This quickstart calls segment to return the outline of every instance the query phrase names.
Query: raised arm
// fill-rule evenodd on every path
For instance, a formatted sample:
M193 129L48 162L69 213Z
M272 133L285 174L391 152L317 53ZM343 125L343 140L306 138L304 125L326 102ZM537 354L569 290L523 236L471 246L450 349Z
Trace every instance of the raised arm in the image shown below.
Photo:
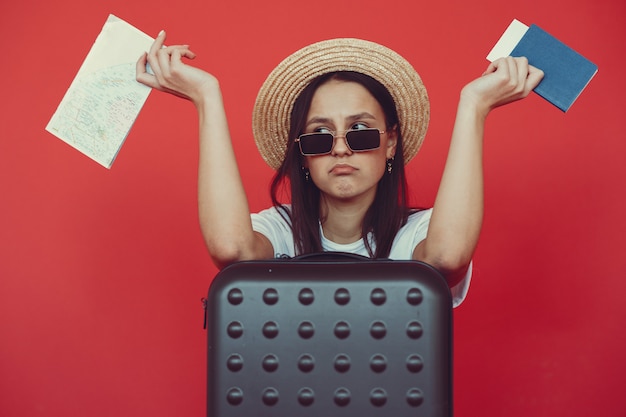
M198 193L200 225L208 249L215 264L221 268L235 261L250 259L271 258L273 253L271 245L265 237L253 231L250 218L249 206L236 161L232 145L218 80L210 74L183 62L183 58L194 59L195 55L187 45L163 46L166 36L163 30L157 37L149 52L142 56L137 63L137 80L142 83L155 89L173 94L191 101L198 111L199 123L199 156ZM145 64L149 64L153 74L148 71Z
M483 215L483 137L485 120L490 111L499 106L524 98L533 90L543 77L543 72L529 65L525 58L513 58L509 57L497 60L490 64L483 76L466 85L461 92L456 118L447 159L434 205L427 238L416 247L413 255L414 259L424 261L438 268L446 277L450 286L457 284L463 277L468 267L477 244L481 228Z

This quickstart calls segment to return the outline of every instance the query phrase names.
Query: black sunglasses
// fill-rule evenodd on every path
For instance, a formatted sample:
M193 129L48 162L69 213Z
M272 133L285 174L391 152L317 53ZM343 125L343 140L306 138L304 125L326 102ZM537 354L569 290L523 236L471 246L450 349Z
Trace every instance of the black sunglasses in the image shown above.
M340 137L339 132L314 132L300 135L295 141L298 142L302 156L309 156L329 154L332 150L335 138ZM362 152L376 149L380 147L380 135L385 133L385 131L381 131L375 128L368 128L364 129L356 129L345 131L344 137L347 145L352 152Z

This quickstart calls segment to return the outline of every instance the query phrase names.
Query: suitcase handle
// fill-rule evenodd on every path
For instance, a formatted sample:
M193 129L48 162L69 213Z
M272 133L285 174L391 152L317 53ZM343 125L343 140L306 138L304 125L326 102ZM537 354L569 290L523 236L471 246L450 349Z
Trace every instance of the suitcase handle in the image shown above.
M321 262L330 261L343 261L347 262L352 261L370 261L371 258L362 255L346 252L336 252L330 251L328 252L318 252L300 255L294 257L289 260L292 261L317 261Z

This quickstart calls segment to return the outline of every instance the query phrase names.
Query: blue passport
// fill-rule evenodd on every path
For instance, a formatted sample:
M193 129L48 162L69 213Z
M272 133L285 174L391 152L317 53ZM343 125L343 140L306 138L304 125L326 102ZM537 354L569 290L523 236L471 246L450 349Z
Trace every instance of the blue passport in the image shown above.
M514 21L507 31L516 25L513 31L518 30L516 36L523 34L508 55L515 56L524 56L528 58L530 64L544 71L544 77L534 91L564 112L569 109L598 71L598 66L538 26L534 24L527 28L518 21ZM489 58L497 58L492 51Z

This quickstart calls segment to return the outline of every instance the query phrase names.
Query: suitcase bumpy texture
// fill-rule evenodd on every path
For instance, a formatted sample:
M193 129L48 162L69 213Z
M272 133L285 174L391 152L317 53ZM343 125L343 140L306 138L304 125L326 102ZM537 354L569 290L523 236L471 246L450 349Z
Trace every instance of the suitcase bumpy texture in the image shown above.
M409 416L448 417L452 415L452 335L452 312L450 291L443 277L427 264L410 261L364 260L338 256L330 260L304 259L245 262L233 265L220 272L211 284L207 301L208 339L208 417L300 417L311 416L330 417Z

